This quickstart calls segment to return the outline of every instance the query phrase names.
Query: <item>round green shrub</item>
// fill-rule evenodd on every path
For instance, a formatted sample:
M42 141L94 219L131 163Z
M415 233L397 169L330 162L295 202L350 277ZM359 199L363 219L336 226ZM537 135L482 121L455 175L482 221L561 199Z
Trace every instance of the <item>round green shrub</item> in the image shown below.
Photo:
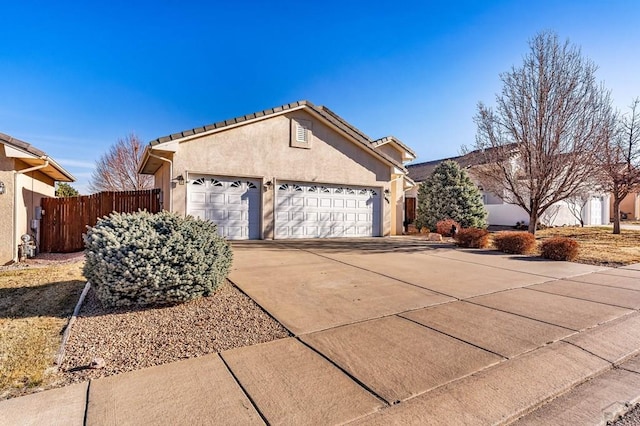
M85 255L84 275L91 282L100 301L106 306L151 305L184 302L194 298L211 294L227 277L232 261L232 252L225 239L218 235L216 225L190 216L184 218L166 211L156 214L141 211L136 213L114 213L102 219L84 235Z

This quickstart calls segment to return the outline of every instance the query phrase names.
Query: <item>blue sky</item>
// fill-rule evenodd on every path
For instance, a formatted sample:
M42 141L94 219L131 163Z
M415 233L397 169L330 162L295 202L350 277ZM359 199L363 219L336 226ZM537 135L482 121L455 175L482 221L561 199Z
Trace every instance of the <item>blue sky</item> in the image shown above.
M497 1L417 2L335 1L311 2L290 1L196 2L185 1L35 2L27 1L2 4L3 23L0 27L0 131L22 139L49 153L79 179L75 186L84 193L94 163L118 138L134 132L145 142L169 134L302 99L325 105L373 138L394 135L416 150L420 162L457 155L462 144L472 144L476 133L473 119L478 101L491 104L501 88L499 74L519 65L528 48L527 41L541 30L551 30L581 47L583 53L599 66L598 76L612 92L616 106L623 108L640 92L640 25L640 3L636 1Z

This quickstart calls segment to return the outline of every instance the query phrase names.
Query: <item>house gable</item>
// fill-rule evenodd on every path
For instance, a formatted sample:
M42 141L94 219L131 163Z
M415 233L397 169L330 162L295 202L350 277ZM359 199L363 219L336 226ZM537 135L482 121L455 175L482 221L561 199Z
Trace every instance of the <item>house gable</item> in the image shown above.
M253 126L257 123L283 115L291 117L293 112L304 111L329 127L333 127L336 132L342 133L345 139L361 147L366 152L391 166L397 167L403 173L407 172L401 162L376 149L369 137L324 106L316 106L306 100L293 103L224 121L159 138L151 142L145 151L138 171L145 174L154 174L158 168L163 165L163 160L157 158L158 155L168 159L177 150L177 146L189 141L196 140L209 135L226 132L240 127ZM308 146L299 145L295 146L304 148ZM156 156L150 155L152 150Z
M281 179L311 182L336 183L346 181L381 185L389 180L392 168L381 158L373 155L364 148L355 144L333 127L327 124L304 109L258 121L246 126L239 126L219 132L180 142L173 157L174 175L184 172L201 173L213 170L220 174L232 176L271 176ZM296 123L303 123L309 127L308 140L304 145L297 141Z

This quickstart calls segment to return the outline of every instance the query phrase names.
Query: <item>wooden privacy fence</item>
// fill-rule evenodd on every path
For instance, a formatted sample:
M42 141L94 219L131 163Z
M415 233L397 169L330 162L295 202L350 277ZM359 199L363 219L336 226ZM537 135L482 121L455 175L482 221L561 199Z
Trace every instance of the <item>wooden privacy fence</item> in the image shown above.
M127 213L142 210L146 210L152 213L160 212L160 189L149 190L112 192L103 192L86 196L58 198L43 198L41 204L43 212L40 229L40 252L72 252L81 250L85 247L81 235L86 232L86 226L94 226L98 219L113 212Z

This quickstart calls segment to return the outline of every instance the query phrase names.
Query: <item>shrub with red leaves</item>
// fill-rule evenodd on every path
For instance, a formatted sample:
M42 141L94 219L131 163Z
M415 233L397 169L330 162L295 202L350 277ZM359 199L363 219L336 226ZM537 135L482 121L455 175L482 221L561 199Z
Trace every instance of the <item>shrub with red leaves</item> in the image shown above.
M472 228L464 228L466 229L461 229L455 237L457 245L461 247L468 248L484 248L488 247L489 243L489 233L486 229Z
M553 260L564 261L572 261L578 256L579 248L579 243L572 239L564 237L555 237L545 240L541 244L541 253L542 257Z
M441 235L447 237L452 237L452 226L455 226L457 230L460 230L460 226L459 223L452 219L445 219L437 222L436 227L436 232Z
M495 233L493 240L494 240L494 245L497 249L506 253L519 254L529 254L535 249L536 245L535 236L527 232L507 231Z

